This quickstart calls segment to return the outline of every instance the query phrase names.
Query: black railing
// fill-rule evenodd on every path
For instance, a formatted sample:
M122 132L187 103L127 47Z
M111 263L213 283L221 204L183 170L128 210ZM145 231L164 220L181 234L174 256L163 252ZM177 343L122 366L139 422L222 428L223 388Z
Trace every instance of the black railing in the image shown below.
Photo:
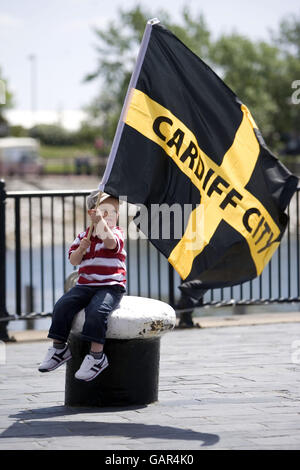
M65 280L74 269L67 260L67 249L74 239L88 225L85 206L88 190L44 191L29 192L25 191L5 191L5 182L0 181L0 257L1 261L0 314L1 322L13 319L28 318L50 315L55 302L63 293ZM211 290L204 296L203 305L244 305L277 302L296 302L300 301L299 204L299 187L288 209L290 217L289 225L279 248L262 274L254 280L235 287ZM180 278L167 261L146 239L138 237L129 206L124 204L121 213L120 225L124 227L126 236L128 294L155 298L166 301L174 305L179 295Z

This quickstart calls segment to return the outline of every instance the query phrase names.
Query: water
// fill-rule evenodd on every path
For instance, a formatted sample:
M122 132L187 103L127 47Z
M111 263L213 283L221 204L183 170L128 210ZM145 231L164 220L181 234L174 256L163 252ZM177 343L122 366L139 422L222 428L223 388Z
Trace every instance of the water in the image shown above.
M51 312L54 304L63 294L65 279L76 269L69 263L66 244L65 250L62 246L46 246L42 248L33 248L30 262L30 250L25 248L21 250L21 313L31 313L29 302L26 298L26 286L30 286L30 277L34 291L33 312ZM154 247L144 240L131 242L128 251L128 243L126 249L129 253L127 265L127 294L136 295L155 298L168 301L168 262ZM15 251L8 248L6 262L7 284L7 309L10 314L15 314L17 309L16 288ZM49 318L35 320L35 327L39 326L39 329L47 329L50 322ZM24 329L23 322L10 322L10 329ZM149 270L147 262L149 256Z
M32 262L30 266L30 254L29 249L22 249L21 256L21 282L22 290L21 305L22 313L30 313L30 307L26 303L26 286L30 286L30 275L32 279L32 284L34 288L34 301L33 310L37 312L51 312L54 304L63 293L65 279L75 270L68 260L67 251L68 246L58 245L32 249ZM296 237L292 235L289 247L286 235L280 246L260 278L256 278L252 283L248 282L242 285L224 289L215 289L207 293L204 298L204 302L210 302L246 299L293 298L299 296L299 274L297 242ZM128 260L127 264L128 274L128 294L156 298L168 302L168 262L154 247L145 240L140 240L127 243ZM6 261L7 279L7 309L10 314L14 314L16 310L16 296L15 251L8 248ZM272 312L278 308L282 311L299 308L299 304L272 304ZM47 329L50 323L50 318L35 320L35 329ZM10 330L24 329L27 325L23 322L10 322ZM174 284L175 296L179 298L179 291L177 287L180 283L179 275L175 274ZM209 312L219 313L229 313L227 308L218 309L210 308ZM200 309L199 315L208 313L208 309Z

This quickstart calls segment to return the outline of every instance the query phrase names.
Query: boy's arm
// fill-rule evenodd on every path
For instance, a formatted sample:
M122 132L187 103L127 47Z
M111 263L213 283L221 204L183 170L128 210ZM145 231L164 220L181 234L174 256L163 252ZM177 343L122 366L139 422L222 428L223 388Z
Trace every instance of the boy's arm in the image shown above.
M98 223L100 237L103 241L105 248L110 249L114 249L117 247L117 243L116 238L114 234L110 228L108 226L104 218L100 215L96 214L95 210L91 210L90 212L90 216L92 220L93 224L97 225Z
M101 217L99 224L99 226L101 237L105 246L105 248L110 249L115 249L117 246L117 242L114 234L110 228L108 226L105 220Z
M78 248L71 253L70 258L69 258L72 265L76 266L80 264L85 253L88 247L90 246L91 242L85 236L80 242L80 244Z

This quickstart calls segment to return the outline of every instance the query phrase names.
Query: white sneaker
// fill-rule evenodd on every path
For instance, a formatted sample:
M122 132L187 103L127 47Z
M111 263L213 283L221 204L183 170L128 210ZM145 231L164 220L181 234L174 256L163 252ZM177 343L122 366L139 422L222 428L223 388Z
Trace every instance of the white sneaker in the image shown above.
M53 370L57 368L64 363L70 359L71 359L71 352L67 344L64 349L58 349L54 347L49 348L44 360L40 365L38 369L41 372L48 372Z
M109 365L107 357L103 352L101 359L96 359L90 354L86 355L83 361L79 370L75 373L75 377L80 380L89 381L93 380L96 377Z

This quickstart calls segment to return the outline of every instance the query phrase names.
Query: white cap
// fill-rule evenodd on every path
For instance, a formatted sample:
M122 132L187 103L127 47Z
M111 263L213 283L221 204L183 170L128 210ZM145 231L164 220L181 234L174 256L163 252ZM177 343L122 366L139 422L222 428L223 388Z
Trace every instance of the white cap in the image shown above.
M100 191L98 190L96 190L91 192L86 201L87 208L88 210L93 209L96 205ZM107 198L111 197L115 197L109 194L102 192L100 199L100 203L104 202Z

